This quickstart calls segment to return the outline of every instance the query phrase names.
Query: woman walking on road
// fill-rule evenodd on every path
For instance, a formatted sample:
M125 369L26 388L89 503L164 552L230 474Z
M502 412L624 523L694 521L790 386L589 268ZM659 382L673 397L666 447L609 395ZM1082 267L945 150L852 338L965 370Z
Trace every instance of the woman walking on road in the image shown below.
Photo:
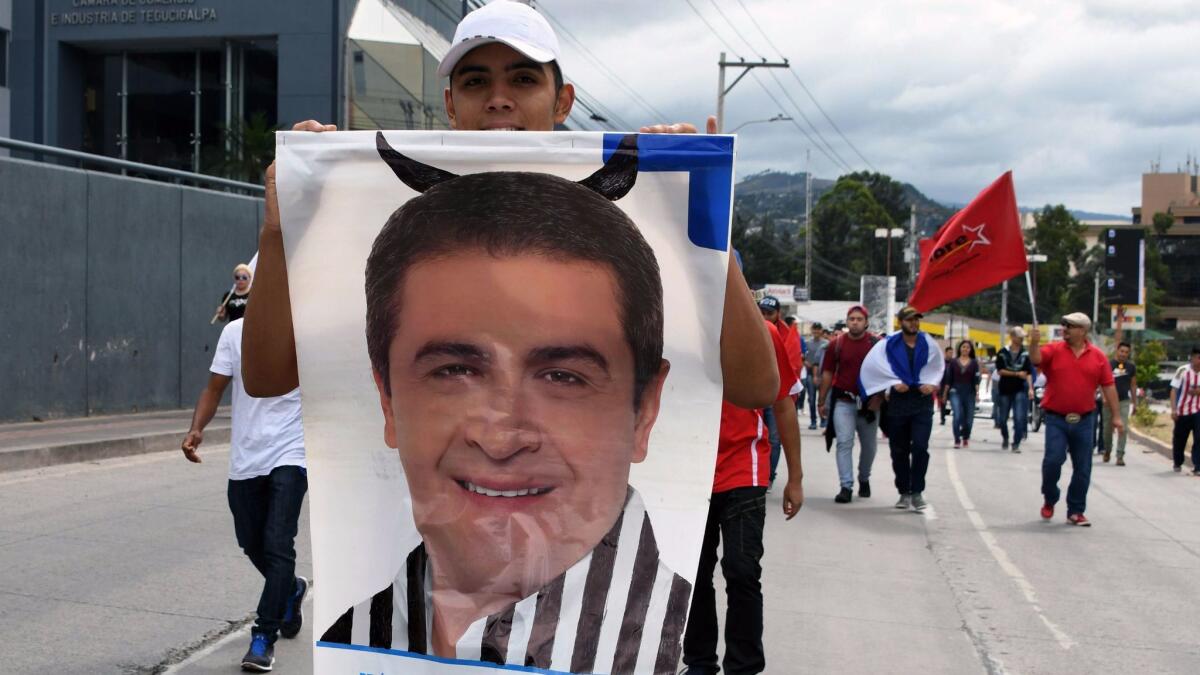
M972 428L980 380L980 370L973 345L969 340L962 340L957 347L957 356L948 363L943 383L942 395L949 398L952 409L952 426L954 437L954 448L968 447Z

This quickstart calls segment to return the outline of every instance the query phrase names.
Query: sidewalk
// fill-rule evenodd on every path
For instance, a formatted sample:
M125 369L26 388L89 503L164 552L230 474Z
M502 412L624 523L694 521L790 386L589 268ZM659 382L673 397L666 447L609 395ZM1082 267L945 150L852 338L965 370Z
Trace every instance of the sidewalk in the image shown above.
M191 425L192 409L142 413L8 424L0 424L0 472L39 468L53 465L88 461L176 449ZM228 443L230 436L230 408L222 407L205 431L205 441L211 444Z

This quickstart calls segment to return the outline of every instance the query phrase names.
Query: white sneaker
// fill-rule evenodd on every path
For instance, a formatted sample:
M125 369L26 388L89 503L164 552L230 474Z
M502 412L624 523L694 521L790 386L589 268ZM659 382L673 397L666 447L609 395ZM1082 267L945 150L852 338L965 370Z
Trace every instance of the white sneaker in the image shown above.
M913 501L911 496L906 494L902 494L895 505L895 509L904 509L906 510L912 507Z

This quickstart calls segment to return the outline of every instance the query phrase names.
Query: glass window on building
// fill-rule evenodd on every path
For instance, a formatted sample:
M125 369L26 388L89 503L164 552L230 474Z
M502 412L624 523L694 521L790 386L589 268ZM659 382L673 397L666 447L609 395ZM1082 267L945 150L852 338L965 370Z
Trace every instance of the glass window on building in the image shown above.
M8 87L8 63L9 41L9 31L0 27L0 87Z
M257 181L265 156L269 162L277 116L277 59L274 39L261 40L208 40L192 49L173 51L138 50L135 44L124 50L88 54L83 61L83 123L81 150L163 167Z

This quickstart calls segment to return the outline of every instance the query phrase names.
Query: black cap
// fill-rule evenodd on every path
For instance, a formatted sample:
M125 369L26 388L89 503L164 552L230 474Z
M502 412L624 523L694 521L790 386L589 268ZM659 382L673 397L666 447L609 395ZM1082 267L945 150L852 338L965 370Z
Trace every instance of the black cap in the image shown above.
M779 311L781 306L780 302L775 296L766 296L760 300L758 304L761 311Z

